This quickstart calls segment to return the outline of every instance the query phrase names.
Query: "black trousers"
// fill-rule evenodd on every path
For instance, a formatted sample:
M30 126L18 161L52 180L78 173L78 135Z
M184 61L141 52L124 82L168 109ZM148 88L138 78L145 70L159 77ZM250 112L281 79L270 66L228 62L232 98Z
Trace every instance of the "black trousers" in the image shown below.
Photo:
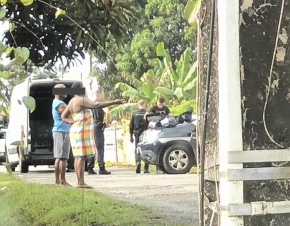
M137 134L133 135L135 136L135 158L136 164L140 163L141 165L141 158L139 153L137 153L137 148L139 141L139 137L141 137ZM145 163L144 169L147 170L149 169L149 164L147 163Z
M100 168L103 168L104 166L104 133L100 128L99 129L95 123L94 125L94 137L96 144L98 155L98 164ZM94 164L95 160L94 161L95 156L91 156L91 157L87 159L87 166L88 170L92 170L94 168Z

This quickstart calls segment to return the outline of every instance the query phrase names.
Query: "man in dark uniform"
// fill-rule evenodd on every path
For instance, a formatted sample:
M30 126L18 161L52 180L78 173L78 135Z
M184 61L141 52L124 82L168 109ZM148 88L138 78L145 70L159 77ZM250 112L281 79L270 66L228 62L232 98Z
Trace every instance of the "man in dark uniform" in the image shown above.
M140 155L141 154L137 153L137 146L139 142L139 138L141 134L144 130L145 129L146 121L144 120L144 116L146 112L146 104L144 100L140 100L139 102L138 100L138 105L139 109L134 112L133 113L130 123L130 140L133 144L133 142L135 138L135 157L137 169L136 167L136 173L140 173L141 169L141 160ZM149 173L149 164L147 163L145 163L144 169L144 173ZM134 134L134 139L133 140L133 136Z
M158 99L157 104L158 105L154 106L148 110L148 113L147 111L144 117L146 117L147 114L152 113L160 113L164 116L167 117L171 117L172 115L172 113L171 113L169 108L165 105L165 99L161 97L161 98ZM156 165L156 173L158 173L162 171L159 166L160 165Z
M99 108L97 109L92 109L94 121L94 130L95 140L98 154L97 161L98 159L99 170L99 174L102 175L107 175L111 174L111 172L106 170L105 168L104 155L104 130L109 122L109 110L106 108ZM97 173L93 170L95 161L95 156L91 157L87 161L88 174L95 174ZM98 89L96 93L97 98L96 101L101 102L105 101L104 100L104 93L102 89ZM104 121L104 117L106 113L106 124Z
M147 111L145 115L149 114L150 113L161 113L165 116L170 116L168 117L172 116L172 113L171 113L169 108L166 106L165 105L165 99L161 97L161 98L158 99L157 103L158 104L154 106Z

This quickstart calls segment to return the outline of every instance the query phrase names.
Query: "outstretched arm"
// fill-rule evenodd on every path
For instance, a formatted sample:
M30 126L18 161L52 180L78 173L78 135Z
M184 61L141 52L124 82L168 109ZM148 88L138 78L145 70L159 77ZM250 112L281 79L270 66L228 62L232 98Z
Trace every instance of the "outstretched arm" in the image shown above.
M121 100L117 99L113 101L103 102L96 102L92 101L86 97L84 97L83 100L82 104L84 108L90 109L99 108L104 108L108 107L112 105L118 104L122 104L125 103L125 100Z

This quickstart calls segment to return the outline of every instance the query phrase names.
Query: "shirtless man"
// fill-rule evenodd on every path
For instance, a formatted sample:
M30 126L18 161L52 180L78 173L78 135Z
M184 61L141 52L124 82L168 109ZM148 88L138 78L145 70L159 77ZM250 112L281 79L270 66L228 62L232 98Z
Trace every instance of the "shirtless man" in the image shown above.
M64 95L55 95L52 105L52 113L54 124L52 129L54 145L53 151L55 160L55 183L60 185L71 186L66 182L65 175L66 171L67 161L69 157L70 147L70 143L69 134L70 124L67 123L61 120L61 115L67 106L63 100L68 96ZM62 84L58 84L53 88L67 88Z

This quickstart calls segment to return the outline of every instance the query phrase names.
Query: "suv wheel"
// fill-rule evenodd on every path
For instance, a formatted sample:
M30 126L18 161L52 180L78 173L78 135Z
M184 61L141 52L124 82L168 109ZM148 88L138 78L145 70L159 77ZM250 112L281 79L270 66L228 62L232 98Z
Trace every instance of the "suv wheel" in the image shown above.
M188 173L193 165L194 160L193 153L189 150L185 146L176 144L166 149L163 158L163 165L166 171L170 174L183 174Z
M167 174L168 173L165 169L163 165L159 165L159 167L163 172Z

